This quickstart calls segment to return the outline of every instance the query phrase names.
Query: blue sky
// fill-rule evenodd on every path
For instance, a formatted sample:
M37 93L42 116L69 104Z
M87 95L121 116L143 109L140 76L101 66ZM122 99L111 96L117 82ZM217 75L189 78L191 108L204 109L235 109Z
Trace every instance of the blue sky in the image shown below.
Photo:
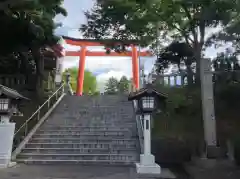
M97 77L98 81L100 85L100 90L103 89L103 85L107 79L113 76L119 78L123 75L125 75L130 78L132 74L131 58L125 57L87 57L86 62L86 69L91 70ZM94 4L94 0L65 0L63 5L68 12L68 16L64 17L60 16L56 17L56 22L62 22L63 26L57 29L56 30L56 34L69 36L77 38L81 38L81 35L78 29L82 24L87 23L83 12L92 8ZM154 64L155 58L141 58L140 61L145 67L145 72L149 72ZM72 67L78 65L78 57L65 57L64 62L64 68ZM216 56L217 52L222 51L225 47L218 49L212 48L207 49L205 53L206 57L212 58ZM66 49L79 49L70 46L66 46ZM208 32L209 34L217 29L209 29ZM102 47L98 49L103 49Z

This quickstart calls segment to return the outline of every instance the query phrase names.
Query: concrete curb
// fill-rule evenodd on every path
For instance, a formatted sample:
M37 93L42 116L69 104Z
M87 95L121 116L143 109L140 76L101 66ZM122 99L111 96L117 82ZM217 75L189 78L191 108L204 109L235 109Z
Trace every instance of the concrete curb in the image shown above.
M62 94L55 104L51 107L48 111L39 121L35 126L29 133L25 138L13 152L12 155L11 159L14 160L16 159L16 157L21 151L28 142L32 137L38 129L43 123L50 115L53 111L58 105L62 100L65 95L65 94L66 93Z

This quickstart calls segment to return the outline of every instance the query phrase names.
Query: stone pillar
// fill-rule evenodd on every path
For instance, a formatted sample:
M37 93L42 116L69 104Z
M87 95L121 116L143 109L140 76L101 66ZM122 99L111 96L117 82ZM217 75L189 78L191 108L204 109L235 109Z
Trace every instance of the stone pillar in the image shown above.
M144 114L144 150L144 154L141 154L140 157L140 163L136 163L137 173L142 174L160 174L161 172L161 167L157 164L155 162L155 156L151 154L151 118L150 114L146 114L145 116Z
M11 157L13 144L13 140L15 128L15 123L10 123L9 120L9 116L1 116L0 129L0 168L5 168L13 166L16 163L12 163L11 161Z
M64 57L59 57L61 58L57 58L56 61L56 68L55 79L55 83L57 87L61 85L62 81L62 77L63 67L63 63Z
M216 124L214 106L213 84L212 79L211 65L211 61L208 59L202 59L201 62L201 69L200 73L201 77L201 87L202 105L202 109L204 128L204 136L206 147L206 152L207 156L211 158L218 153L216 150L217 149L216 132Z

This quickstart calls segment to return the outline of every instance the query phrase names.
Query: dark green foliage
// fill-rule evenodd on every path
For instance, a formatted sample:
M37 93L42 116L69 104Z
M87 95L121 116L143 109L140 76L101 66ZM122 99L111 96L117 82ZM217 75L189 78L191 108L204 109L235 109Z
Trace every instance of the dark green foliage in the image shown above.
M63 0L30 0L16 1L12 0L12 1L0 1L0 21L1 25L0 32L0 36L2 44L0 51L0 67L1 73L21 73L27 75L36 74L37 79L35 81L36 90L41 90L43 86L43 81L47 78L44 74L44 57L43 53L46 52L46 48L55 45L60 38L54 35L54 30L57 26L54 21L55 16L59 14L67 15L65 9L61 7ZM9 68L9 71L3 70ZM9 6L8 2L11 4Z
M192 47L185 43L174 41L169 45L161 50L162 51L158 54L158 58L155 65L157 67L157 71L158 73L162 73L164 69L169 67L170 64L177 64L180 72L180 65L183 64L187 66L188 68L189 69L194 61L194 55Z
M109 78L105 86L105 92L108 94L114 94L118 92L118 80L116 78L112 77L110 78Z
M239 167L240 163L240 136L238 133L237 136L236 135L233 141L234 149L234 156L235 162Z
M6 63L8 58L13 58L16 60L15 64L18 65L19 64L27 66L33 60L36 64L36 68L39 69L38 61L42 58L38 56L40 56L45 47L50 46L56 44L59 38L55 36L53 32L56 27L56 25L53 20L57 14L61 14L66 15L66 11L61 6L62 0L51 0L47 1L43 0L35 1L37 0L27 0L25 1L18 1L14 2L11 6L7 6L4 10L0 10L0 20L1 26L0 33L0 37L3 44L0 50L0 57L5 57L0 59L0 66L8 65ZM36 70L41 73L41 70Z
M202 56L202 51L205 46L215 43L215 40L206 41L207 28L216 27L222 25L229 26L239 16L240 10L240 5L239 0L231 1L226 1L218 0L214 1L210 0L201 1L191 0L148 0L111 0L105 1L99 0L93 12L87 12L86 16L88 20L88 25L83 25L81 29L85 36L93 38L102 39L109 37L109 36L120 40L139 40L141 46L151 45L153 49L157 49L158 46L162 46L168 42L177 41L184 42L190 46L193 50L194 61L196 62L196 78L198 83L200 79L199 75L200 71L200 60Z
M119 80L113 77L109 78L109 79L106 84L105 87L105 92L109 94L114 94L118 92L122 93L127 92L128 92L129 88L130 81L128 80L126 76L122 76L120 80L118 81Z
M119 82L118 87L118 91L122 93L124 92L128 92L129 90L129 83L130 83L126 76L122 76Z

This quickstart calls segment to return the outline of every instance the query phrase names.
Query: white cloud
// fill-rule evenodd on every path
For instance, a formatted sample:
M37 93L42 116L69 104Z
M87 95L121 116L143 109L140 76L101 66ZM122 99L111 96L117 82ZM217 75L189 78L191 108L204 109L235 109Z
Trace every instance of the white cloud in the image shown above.
M119 80L120 80L122 76L127 76L127 78L130 78L130 75L126 75L123 71L116 71L112 70L106 73L101 74L97 76L97 80L102 81L107 81L109 78L114 77L118 79Z

